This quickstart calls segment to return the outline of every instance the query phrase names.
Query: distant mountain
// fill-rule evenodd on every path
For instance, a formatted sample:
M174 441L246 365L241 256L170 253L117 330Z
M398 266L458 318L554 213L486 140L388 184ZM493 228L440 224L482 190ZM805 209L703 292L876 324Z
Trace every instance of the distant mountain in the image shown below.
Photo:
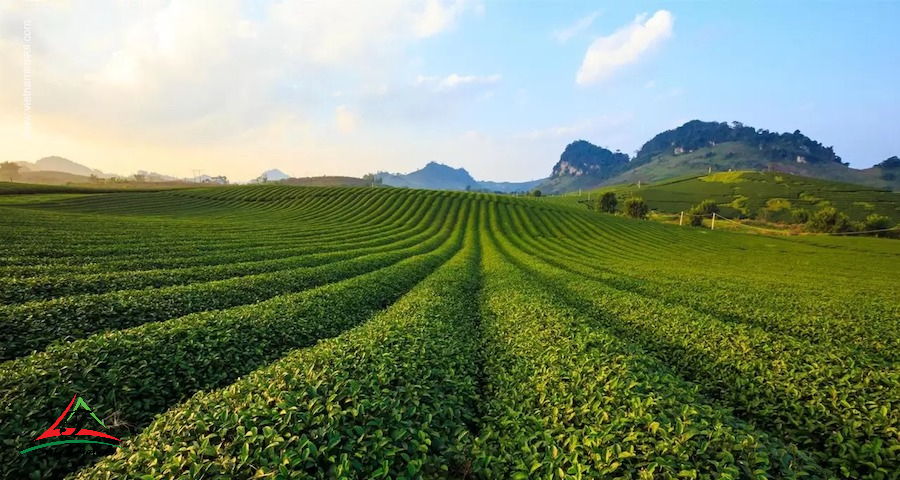
M59 172L74 175L89 177L93 175L99 178L111 178L117 176L114 174L108 174L96 169L92 169L88 167L65 158L57 156L51 156L42 158L34 162L15 162L23 167L23 172Z
M278 181L280 184L296 186L342 186L363 187L373 185L370 180L355 177L337 176L323 176L319 177L310 177L290 178Z
M258 177L250 181L250 183L258 183L260 179L265 178L265 181L270 182L285 180L291 178L290 176L281 171L277 169L271 169L264 172Z
M607 149L596 146L584 140L577 140L566 147L559 160L552 170L551 179L567 176L577 176L586 175L601 178L606 178L628 167L629 159L628 155L618 151L614 153Z
M143 177L144 181L151 182L173 182L190 181L194 181L194 178L189 179L185 179L163 174L155 172L150 172L143 170L138 170L135 174L135 176Z
M642 182L654 182L687 175L697 175L709 172L737 170L775 171L803 176L896 190L900 188L900 161L887 160L869 169L853 169L834 152L833 147L827 147L796 130L792 133L778 133L746 126L739 122L708 122L692 120L674 129L660 133L644 144L633 158L579 141L569 145L554 168L551 179L539 188L551 192L569 191L579 188Z
M541 185L541 189L551 191L568 190L583 187L591 187L628 169L630 164L630 159L628 155L619 151L613 152L605 148L597 146L584 140L577 140L566 147L561 155L559 161L554 165L549 180Z
M544 181L538 180L527 182L503 182L477 181L464 168L454 168L434 162L430 162L423 168L408 174L380 172L374 175L383 184L388 186L427 189L456 190L464 190L498 192L504 192L529 191Z
M798 129L791 133L776 133L743 125L740 121L729 124L722 122L705 122L698 120L692 120L674 129L663 132L644 144L638 152L635 159L639 163L644 163L661 154L682 154L728 142L737 142L756 148L769 162L779 162L815 164L836 164L849 165L841 162L841 158L835 154L832 147L826 147L804 135Z

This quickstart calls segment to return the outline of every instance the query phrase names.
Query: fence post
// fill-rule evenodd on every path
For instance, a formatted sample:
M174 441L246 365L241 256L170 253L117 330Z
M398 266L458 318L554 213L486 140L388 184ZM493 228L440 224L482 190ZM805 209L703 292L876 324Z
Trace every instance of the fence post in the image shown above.
M711 230L714 230L715 226L716 213L713 213L711 225Z
M684 213L682 210L680 213L679 227L683 225L683 221Z

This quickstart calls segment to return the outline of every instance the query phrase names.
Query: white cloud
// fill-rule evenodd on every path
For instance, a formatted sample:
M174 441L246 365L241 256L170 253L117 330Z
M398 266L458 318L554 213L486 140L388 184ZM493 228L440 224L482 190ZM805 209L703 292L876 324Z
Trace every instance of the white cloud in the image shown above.
M556 39L560 43L564 43L587 30L593 23L600 14L600 12L595 12L587 16L581 18L572 24L564 28L556 30L552 33L552 37Z
M469 16L483 14L484 7L479 0L381 0L372 3L353 0L304 1L190 0L69 0L48 1L0 0L0 86L22 84L22 21L32 20L33 111L31 140L22 137L22 90L0 87L0 142L13 160L30 160L51 154L68 156L105 171L159 170L185 175L184 165L246 177L259 174L260 161L273 164L314 159L326 172L350 174L364 161L395 162L410 141L406 132L400 140L364 127L397 113L386 106L379 117L372 112L371 98L396 99L402 111L424 112L437 120L484 93L487 85L462 75L440 79L419 89L408 84L409 75L422 67L409 61L410 46L422 39L451 31ZM394 150L370 147L377 142L401 144ZM399 123L411 119L398 115Z
M41 117L54 116L54 126L65 119L110 135L157 142L203 144L233 138L242 131L262 127L287 113L304 121L330 113L328 99L334 91L342 92L342 103L369 84L387 85L405 60L406 47L419 39L450 30L465 14L482 12L483 7L478 0L387 0L376 2L358 2L354 0L312 1L279 0L261 6L248 18L243 0L172 0L97 2L23 2L19 0L0 0L4 23L16 28L0 29L0 61L9 68L0 69L0 85L21 83L21 26L24 18L33 22L34 130L51 125ZM21 91L0 88L0 117L21 117ZM83 18L82 22L71 22L72 17Z
M422 38L432 36L445 30L453 24L456 18L460 16L466 9L471 7L463 0L456 0L448 5L443 5L441 1L437 0L427 0L424 12L421 13L414 25L416 36ZM483 10L483 8L478 1L476 7L480 6Z
M358 116L349 111L349 109L344 105L336 107L335 114L335 126L341 133L351 133L356 130L359 121Z
M470 130L463 133L461 140L465 141L480 142L485 143L491 141L490 137L483 132L476 130Z
M559 126L534 130L518 136L520 138L532 140L555 139L563 139L574 140L576 136L590 136L601 134L601 135L620 130L628 124L634 117L632 113L627 113L619 115L604 115L583 119L568 125Z
M671 36L674 22L674 18L670 12L665 10L660 10L648 18L646 14L639 15L632 23L619 29L611 35L594 40L587 51L581 66L576 75L576 83L580 85L592 84L606 79L622 67L635 62L644 54Z
M420 125L437 121L443 122L470 107L477 101L485 101L493 97L493 88L503 79L500 74L482 75L462 75L454 73L443 77L419 75L406 85L378 88L371 88L361 96L359 106L366 121L383 126L399 123Z
M656 95L656 100L660 100L680 97L684 95L686 92L685 88L681 87L672 87L663 92Z
M418 86L432 86L438 90L449 90L468 85L489 85L498 83L502 80L502 76L498 74L494 74L485 76L467 75L459 75L454 73L442 78L434 76L417 76L414 83Z
M384 55L383 46L400 41L430 37L451 29L460 17L468 11L479 12L480 2L464 0L384 0L376 2L361 2L349 0L311 1L282 0L269 8L270 25L272 36L284 39L284 46L288 51L297 53L321 63L335 63L351 60L375 64Z
M438 85L441 88L454 88L461 85L472 84L493 84L497 83L502 79L501 75L497 74L482 77L476 76L461 76L456 74L452 74L441 80Z

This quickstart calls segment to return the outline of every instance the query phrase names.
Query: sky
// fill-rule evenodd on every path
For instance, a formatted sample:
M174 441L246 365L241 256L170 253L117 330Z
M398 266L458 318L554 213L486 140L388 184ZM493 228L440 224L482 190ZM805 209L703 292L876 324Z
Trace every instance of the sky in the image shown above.
M866 168L900 152L900 49L896 45L896 19L900 17L899 1L728 1L626 2L514 0L0 0L0 161L32 161L55 154L103 171L125 175L144 170L190 178L195 170L243 182L275 167L293 176L360 175L376 171L411 172L432 161L465 168L478 180L523 181L547 177L566 145L578 139L631 154L654 135L692 119L735 122L775 131L800 131L829 147L855 168Z

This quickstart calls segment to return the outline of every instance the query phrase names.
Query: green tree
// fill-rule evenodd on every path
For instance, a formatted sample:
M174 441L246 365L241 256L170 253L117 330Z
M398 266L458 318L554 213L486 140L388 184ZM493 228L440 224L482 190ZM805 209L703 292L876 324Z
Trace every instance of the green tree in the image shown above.
M811 215L806 225L806 229L812 232L827 233L837 233L846 232L851 230L851 225L848 217L833 207L825 207Z
M627 217L634 218L643 219L647 217L650 211L649 207L643 199L639 197L631 197L624 201L624 212Z
M870 234L872 235L882 237L900 236L900 231L880 231L883 230L887 230L892 228L892 222L889 217L873 213L867 216L865 221L861 225L861 230L867 232L875 232Z
M366 181L370 185L374 187L379 186L383 184L383 179L376 174L372 173L368 173L363 175L362 179Z
M598 200L597 207L599 211L607 213L615 213L618 205L618 200L614 192L605 192Z
M691 208L688 212L690 216L690 225L695 226L701 226L703 218L714 213L719 213L719 207L713 199L706 199Z
M19 178L19 173L21 166L15 163L10 162L6 162L0 163L0 180L6 180L11 181L15 180Z
M809 219L809 213L806 209L798 208L791 210L791 214L793 223L797 224L801 224L806 223Z
M537 189L535 189L529 194L532 196L537 197L541 197L542 195L542 194L541 190Z

